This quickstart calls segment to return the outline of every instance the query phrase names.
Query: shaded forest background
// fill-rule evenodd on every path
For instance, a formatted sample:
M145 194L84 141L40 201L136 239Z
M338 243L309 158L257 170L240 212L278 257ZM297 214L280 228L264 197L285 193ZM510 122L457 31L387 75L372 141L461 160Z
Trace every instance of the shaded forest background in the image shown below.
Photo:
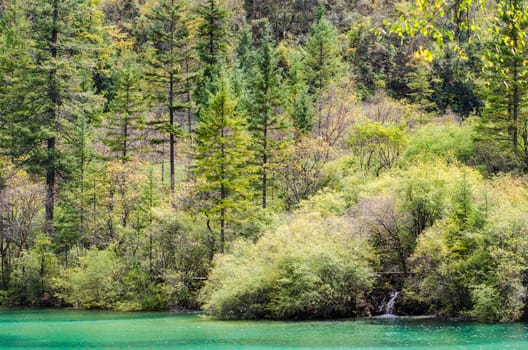
M471 1L255 0L0 0L0 305L61 306L130 310L203 309L221 318L317 318L380 314L390 293L401 290L396 311L402 314L432 313L491 321L518 320L527 315L528 259L528 186L527 44L528 2L521 0Z

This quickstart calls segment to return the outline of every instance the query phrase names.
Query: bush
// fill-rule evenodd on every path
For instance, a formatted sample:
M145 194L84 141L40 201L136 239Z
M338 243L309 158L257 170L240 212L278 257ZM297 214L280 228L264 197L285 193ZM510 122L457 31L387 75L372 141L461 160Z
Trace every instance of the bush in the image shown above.
M203 291L204 309L218 317L228 319L251 319L260 318L283 319L299 319L357 315L362 311L360 306L372 285L371 272L368 262L372 257L367 241L351 232L351 227L346 219L334 217L322 218L317 214L310 213L295 219L275 231L264 234L255 244L240 240L233 248L233 253L217 257L208 282Z
M524 236L528 228L528 192L524 183L508 176L487 181L480 179L481 184L475 184L468 190L469 194L465 207L466 215L462 215L460 203L465 202L459 195L453 196L450 212L419 237L417 247L411 260L415 274L407 282L407 295L419 301L434 305L437 311L447 316L468 316L484 321L505 321L520 320L526 297L526 277L528 258L528 244Z
M23 251L21 257L17 258L15 262L15 268L11 277L9 293L11 304L21 305L46 306L53 302L50 297L52 293L52 279L58 275L59 271L56 257L51 251L51 243L48 237L42 234L38 234L35 238L33 247L29 250Z
M372 173L378 176L382 170L390 169L397 160L405 147L407 142L407 136L403 127L399 125L384 125L378 122L365 122L354 126L346 141L349 149L356 156L358 167L367 173Z
M475 143L475 151L471 160L471 164L478 167L483 173L490 175L495 175L502 172L520 173L526 168L520 156L516 154L511 147L492 140L481 140Z
M493 287L483 284L475 287L472 291L472 299L474 300L474 304L473 309L471 313L474 317L482 321L496 321L499 313L499 308L500 296L497 290Z
M469 162L472 158L475 150L474 137L474 128L471 121L466 121L463 125L453 124L446 124L442 125L430 124L418 128L410 138L408 146L403 155L402 162L407 163L426 160L432 160L436 158L443 158L449 161Z
M66 269L60 279L55 280L56 295L62 299L68 304L78 307L90 309L108 309L115 308L117 304L124 292L122 280L124 267L113 250L109 248L104 250L91 249L87 251L86 256L79 258L79 267Z

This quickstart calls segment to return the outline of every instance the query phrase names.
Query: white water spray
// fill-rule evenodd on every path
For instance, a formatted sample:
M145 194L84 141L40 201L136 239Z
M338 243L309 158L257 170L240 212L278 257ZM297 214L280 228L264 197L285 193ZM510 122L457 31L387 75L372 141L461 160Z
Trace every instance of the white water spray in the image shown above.
M396 291L391 294L391 298L390 299L387 303L385 307L385 314L383 315L390 316L394 316L393 311L395 302L400 293Z

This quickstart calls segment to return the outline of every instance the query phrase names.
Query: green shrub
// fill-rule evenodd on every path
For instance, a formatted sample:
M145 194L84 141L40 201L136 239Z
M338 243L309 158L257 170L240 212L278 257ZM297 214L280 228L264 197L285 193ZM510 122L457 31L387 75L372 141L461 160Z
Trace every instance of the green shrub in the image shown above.
M233 319L271 318L276 319L298 319L356 315L362 311L358 305L372 286L371 273L368 262L371 257L370 249L366 241L352 232L351 227L346 219L335 217L322 218L317 214L307 213L274 231L265 234L254 244L239 240L233 248L233 253L217 257L211 274L202 294L205 310L220 318Z
M433 124L428 124L417 129L411 136L407 147L402 158L402 163L408 163L426 160L432 160L436 158L443 158L449 161L469 162L473 157L475 148L474 137L474 127L472 121L466 121L463 125L453 124L445 124L441 125Z
M115 308L125 291L123 287L122 276L125 267L111 248L103 250L92 249L87 251L86 256L79 258L79 266L77 267L66 269L60 279L55 280L56 295L62 299L68 304L78 307L90 309L108 309Z
M528 264L528 244L524 236L528 229L528 192L525 184L517 179L507 176L493 179L489 181L480 179L480 183L468 190L471 204L464 209L468 214L465 220L461 220L461 206L455 204L464 200L457 194L451 200L449 213L419 236L416 249L411 260L414 273L407 281L407 296L436 307L436 311L448 316L469 316L484 321L509 321L521 319L526 297L526 283L525 278Z
M490 175L495 175L502 172L520 173L524 170L526 170L521 157L513 151L512 147L493 140L480 140L475 143L475 151L470 163L480 169L484 173Z
M472 297L474 304L471 315L478 319L482 321L497 321L499 314L499 310L500 296L498 292L495 288L483 284L475 287L472 291Z
M15 268L11 276L9 295L12 304L22 305L47 306L54 301L51 300L52 288L52 279L58 275L59 271L57 260L55 256L51 251L51 243L48 237L42 234L38 234L35 238L33 247L29 250L25 250L20 257L15 260Z
M348 147L355 156L359 168L367 173L372 173L378 176L382 170L390 169L397 160L405 147L407 142L407 135L403 127L399 125L385 125L381 123L368 121L354 126L346 141Z

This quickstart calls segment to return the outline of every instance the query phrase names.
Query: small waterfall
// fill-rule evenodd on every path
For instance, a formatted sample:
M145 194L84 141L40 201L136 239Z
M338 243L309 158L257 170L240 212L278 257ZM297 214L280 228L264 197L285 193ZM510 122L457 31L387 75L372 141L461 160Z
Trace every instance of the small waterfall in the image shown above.
M391 294L391 298L390 299L387 303L385 307L385 314L383 315L389 316L393 316L394 305L396 300L400 293L396 291Z
M375 316L375 318L384 319L390 319L398 317L393 313L394 311L394 307L396 300L400 294L400 292L395 291L390 294L391 295L387 303L385 298L379 306L378 308L378 312L385 312L381 315Z

